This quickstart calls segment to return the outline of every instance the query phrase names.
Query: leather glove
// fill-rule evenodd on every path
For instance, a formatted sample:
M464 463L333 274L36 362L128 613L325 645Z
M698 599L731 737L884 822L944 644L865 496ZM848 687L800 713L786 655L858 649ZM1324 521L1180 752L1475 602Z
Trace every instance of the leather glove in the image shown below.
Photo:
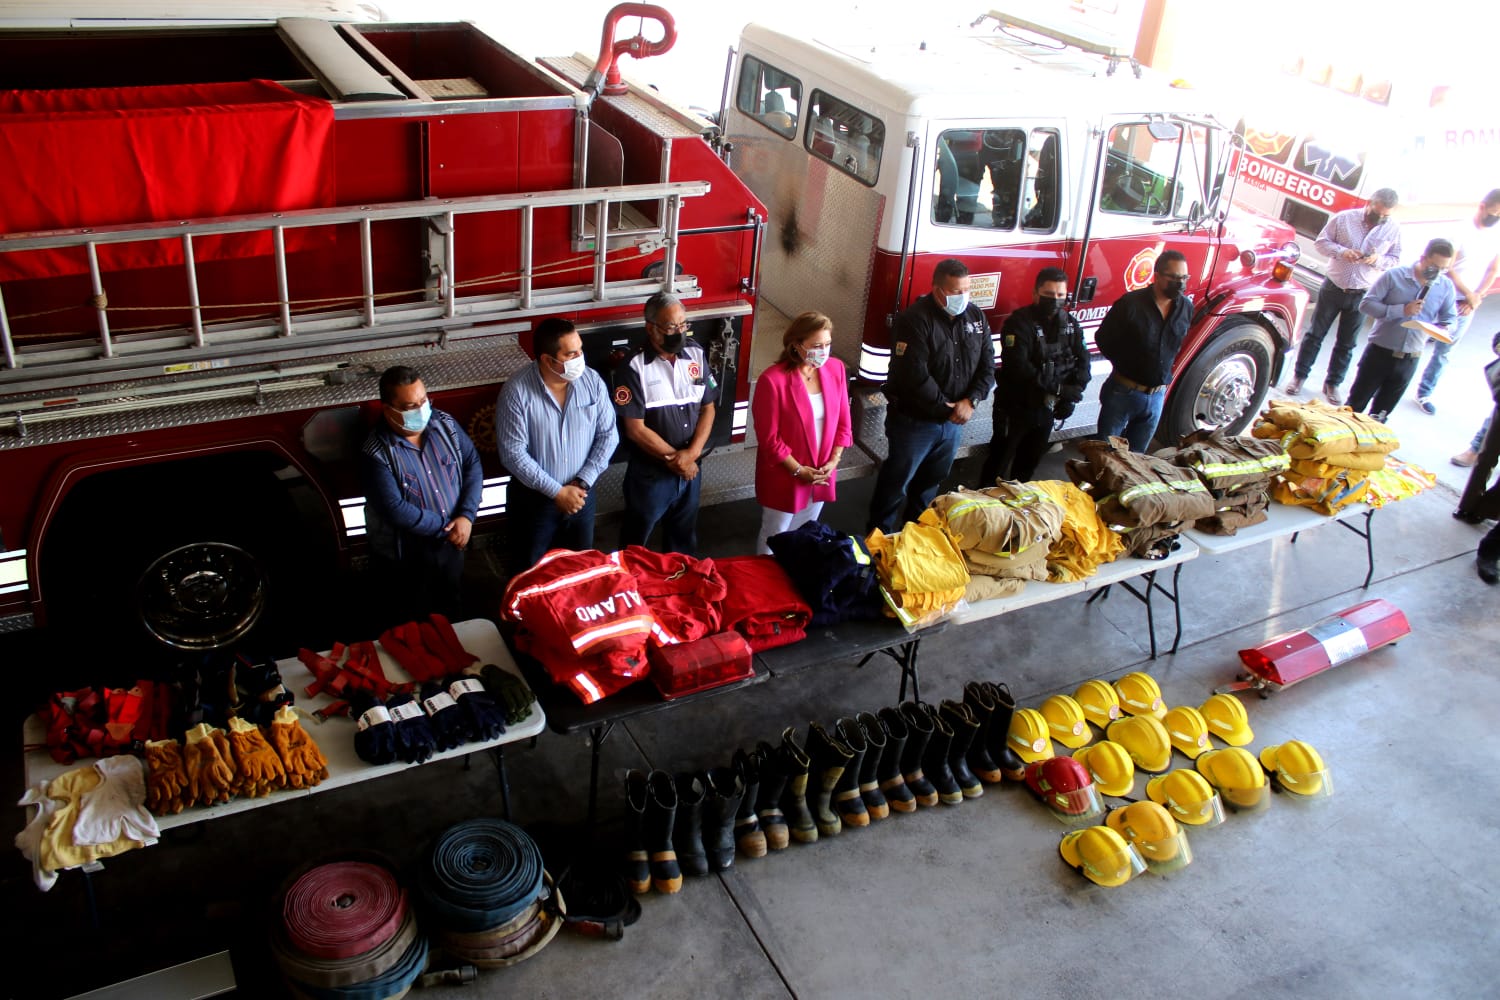
M208 805L230 801L235 775L231 759L227 752L227 740L220 744L224 732L201 722L187 733L186 768L190 784L198 804Z
M237 773L237 793L257 797L268 795L271 790L285 788L286 774L282 763L258 726L239 718L229 720L228 741L233 750Z
M290 706L284 706L274 714L271 729L271 741L285 769L288 784L294 788L313 787L328 777L327 761L315 743L302 727L294 709Z
M194 804L194 793L190 788L180 743L173 738L159 741L148 741L145 745L145 758L149 769L147 781L147 809L157 816L180 813L184 807Z

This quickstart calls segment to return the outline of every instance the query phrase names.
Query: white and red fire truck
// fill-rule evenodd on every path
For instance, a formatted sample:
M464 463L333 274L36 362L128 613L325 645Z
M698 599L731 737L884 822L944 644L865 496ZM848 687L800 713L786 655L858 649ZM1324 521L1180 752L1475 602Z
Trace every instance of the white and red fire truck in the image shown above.
M295 18L260 25L0 31L0 156L26 192L0 209L0 621L84 623L114 608L137 607L158 637L191 649L241 632L266 594L285 611L316 609L335 568L360 554L360 502L354 454L376 415L376 375L394 362L420 367L436 404L469 426L486 454L485 522L503 511L504 471L484 440L497 385L526 362L527 333L541 316L564 314L579 324L591 364L605 369L638 332L640 303L663 287L681 295L724 389L714 439L726 453L744 445L750 380L777 352L781 326L754 338L758 293L787 314L815 307L835 317L840 352L871 388L885 375L891 317L926 292L937 259L965 259L993 328L1029 297L1036 270L1056 263L1072 274L1078 315L1091 330L1119 294L1148 282L1155 256L1168 245L1188 254L1197 309L1163 427L1243 426L1259 404L1297 328L1307 294L1285 279L1296 251L1289 226L1229 211L1231 133L1190 94L1138 76L1108 52L980 28L973 36L875 46L807 40L754 25L744 29L720 134L654 92L612 79L619 54L647 55L671 43L671 16L644 4L623 4L605 28L600 57L527 61L468 24L360 24ZM661 30L615 43L615 17L654 17ZM879 395L860 393L870 427ZM749 474L719 496L745 495Z

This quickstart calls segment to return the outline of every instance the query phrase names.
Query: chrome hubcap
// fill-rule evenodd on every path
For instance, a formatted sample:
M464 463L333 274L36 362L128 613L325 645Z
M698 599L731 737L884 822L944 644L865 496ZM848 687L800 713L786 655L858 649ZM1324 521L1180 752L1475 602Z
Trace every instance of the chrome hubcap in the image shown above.
M1246 353L1235 353L1222 358L1207 375L1194 401L1193 420L1198 429L1209 430L1230 425L1242 417L1252 404L1257 384L1258 366L1255 358Z
M233 643L251 630L265 609L266 581L258 562L249 552L227 543L194 543L164 554L144 572L138 586L140 618L150 633L160 641L175 648L190 650L214 649Z

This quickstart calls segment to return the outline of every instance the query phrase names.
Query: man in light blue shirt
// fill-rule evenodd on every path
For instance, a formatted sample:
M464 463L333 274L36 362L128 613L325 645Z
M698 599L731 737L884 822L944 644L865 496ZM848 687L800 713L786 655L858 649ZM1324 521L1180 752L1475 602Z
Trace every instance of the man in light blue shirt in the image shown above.
M1422 257L1411 266L1392 269L1379 277L1360 303L1360 311L1376 320L1347 400L1356 413L1366 410L1383 423L1410 384L1430 334L1419 328L1408 328L1402 324L1414 319L1448 331L1456 318L1456 295L1453 283L1444 273L1453 260L1453 244L1444 238L1429 241Z
M581 338L572 323L559 317L542 320L534 335L535 364L519 372L502 387L496 405L495 428L499 454L512 479L506 491L511 574L519 573L533 566L549 548L592 549L594 522L593 486L608 464L619 439L614 413L603 378L585 364Z

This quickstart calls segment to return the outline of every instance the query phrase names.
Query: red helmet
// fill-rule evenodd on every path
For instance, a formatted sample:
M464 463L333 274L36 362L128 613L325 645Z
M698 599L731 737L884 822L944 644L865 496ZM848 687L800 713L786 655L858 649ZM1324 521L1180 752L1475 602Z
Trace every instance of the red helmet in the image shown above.
M1059 819L1070 825L1091 823L1103 813L1103 806L1090 773L1082 763L1070 757L1054 757L1029 764L1025 771L1025 779L1028 786Z

